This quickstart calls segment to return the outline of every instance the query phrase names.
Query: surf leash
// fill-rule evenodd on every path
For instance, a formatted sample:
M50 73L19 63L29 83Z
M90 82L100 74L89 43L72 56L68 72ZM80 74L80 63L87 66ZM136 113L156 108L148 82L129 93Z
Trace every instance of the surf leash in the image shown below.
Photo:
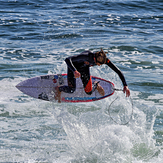
M119 123L112 117L110 112L112 104L119 98L117 96L111 103L108 108L108 111L109 115L113 122L114 122L119 125L127 125L130 121L132 119L133 113L133 102L131 96L127 98L130 98L130 100L132 107L131 105L132 108L130 117L128 121L124 123ZM118 89L114 88L115 91L124 91L122 89ZM120 110L121 110L121 109L120 108Z

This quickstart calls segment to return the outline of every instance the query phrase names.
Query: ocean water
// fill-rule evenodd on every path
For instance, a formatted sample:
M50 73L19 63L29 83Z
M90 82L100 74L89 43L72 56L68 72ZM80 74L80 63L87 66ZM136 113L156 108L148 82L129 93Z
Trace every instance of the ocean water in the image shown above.
M163 163L163 49L163 1L159 0L88 0L45 0L1 0L0 3L0 107L0 162L53 163L159 163ZM32 77L49 74L66 73L67 69L64 60L67 56L76 55L85 50L97 51L101 48L108 52L107 57L122 70L126 78L129 87L131 91L131 100L125 98L123 93L118 91L112 96L103 100L95 102L74 104L59 104L47 102L35 99L24 94L15 88L15 85L22 81ZM108 67L104 66L91 68L91 74L111 81L115 84L116 88L122 89L122 85L118 76ZM125 125L120 125L122 121L130 121ZM123 109L116 110L121 104Z

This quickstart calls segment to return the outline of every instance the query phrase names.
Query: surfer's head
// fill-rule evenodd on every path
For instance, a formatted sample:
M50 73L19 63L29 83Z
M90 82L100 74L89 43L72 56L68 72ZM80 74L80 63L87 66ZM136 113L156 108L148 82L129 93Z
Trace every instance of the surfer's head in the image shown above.
M95 61L97 65L105 64L106 62L107 57L106 59L106 54L101 48L101 51L96 52L95 55Z

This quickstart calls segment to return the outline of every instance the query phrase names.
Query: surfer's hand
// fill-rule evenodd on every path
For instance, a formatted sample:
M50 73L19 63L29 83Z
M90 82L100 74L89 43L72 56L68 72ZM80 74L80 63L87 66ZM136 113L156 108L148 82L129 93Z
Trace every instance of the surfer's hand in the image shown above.
M130 91L128 87L129 86L124 86L123 91L125 94L126 92L126 97L129 97L130 95Z
M77 71L78 70L74 71L74 74L75 78L78 78L82 75Z

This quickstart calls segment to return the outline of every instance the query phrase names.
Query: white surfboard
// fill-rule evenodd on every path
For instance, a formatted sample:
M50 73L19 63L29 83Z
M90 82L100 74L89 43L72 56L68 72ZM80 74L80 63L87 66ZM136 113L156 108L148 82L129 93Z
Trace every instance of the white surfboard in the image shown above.
M40 76L28 79L19 83L16 86L19 90L28 95L35 98L48 101L54 101L55 103L54 95L55 97L55 88L58 86L67 85L67 74L59 74L55 75L48 75ZM114 84L111 82L104 79L93 76L91 76L92 78L92 83L94 83L96 81L100 81L100 85L104 88L105 93L104 97L103 95L102 97L96 89L91 95L87 95L84 90L82 82L80 78L77 78L76 81L76 88L75 92L71 94L62 92L61 95L61 102L89 102L103 99L114 94Z

